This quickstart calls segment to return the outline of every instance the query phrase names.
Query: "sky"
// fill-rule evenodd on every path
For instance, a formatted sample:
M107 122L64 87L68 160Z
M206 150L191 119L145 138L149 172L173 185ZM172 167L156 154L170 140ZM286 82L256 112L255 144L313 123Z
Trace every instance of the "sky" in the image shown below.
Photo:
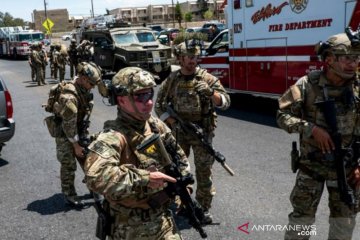
M47 10L65 8L68 10L69 16L90 16L91 6L91 2L93 2L94 14L99 15L106 13L105 9L111 10L116 8L133 7L144 7L150 5L171 4L171 0L91 0L45 0L47 4ZM32 14L33 10L44 10L44 0L1 0L1 5L0 12L4 13L7 12L15 18L21 18L26 21L32 21ZM179 0L179 3L187 1L185 0ZM177 0L174 0L174 4L176 4Z

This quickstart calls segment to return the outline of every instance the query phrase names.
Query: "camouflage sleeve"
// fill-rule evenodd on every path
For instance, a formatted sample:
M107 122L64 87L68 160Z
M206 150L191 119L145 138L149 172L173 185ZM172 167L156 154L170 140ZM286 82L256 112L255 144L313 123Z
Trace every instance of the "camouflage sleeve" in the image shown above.
M305 78L302 78L294 85L289 88L279 99L279 109L276 117L279 127L283 129L289 133L298 133L302 134L306 137L310 137L312 133L312 129L314 124L303 119L302 113L304 106L304 93L306 90L308 84ZM301 88L305 88L304 90Z
M87 156L84 167L84 169L86 176L86 183L89 189L101 194L113 201L121 200L137 193L140 188L147 185L149 181L149 171L138 169L133 164L120 164L121 155L127 153L124 153L126 145L127 144L124 136L117 132L113 131L108 131L110 132L101 133L94 142L91 143L89 147L90 152Z
M210 87L220 94L222 100L222 104L216 107L222 110L225 110L229 108L231 103L230 97L222 85L219 79L209 73L206 73L205 77L204 77L206 82L208 83Z
M62 127L65 134L69 141L73 143L78 141L79 140L77 126L78 101L77 101L76 97L72 94L61 94L59 98L59 102L60 108L59 114L62 119Z
M155 109L154 107L155 112L159 118L163 121L164 121L170 116L167 112L167 106L169 102L168 101L168 96L167 96L170 83L170 78L167 78L160 86L157 96L155 104Z

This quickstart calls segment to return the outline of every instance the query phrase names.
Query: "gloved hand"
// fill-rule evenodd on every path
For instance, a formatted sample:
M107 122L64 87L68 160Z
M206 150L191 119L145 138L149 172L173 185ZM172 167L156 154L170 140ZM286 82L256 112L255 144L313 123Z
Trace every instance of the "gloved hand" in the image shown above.
M195 89L199 94L209 97L213 96L214 92L214 88L213 90L205 81L198 81L198 82L195 87Z

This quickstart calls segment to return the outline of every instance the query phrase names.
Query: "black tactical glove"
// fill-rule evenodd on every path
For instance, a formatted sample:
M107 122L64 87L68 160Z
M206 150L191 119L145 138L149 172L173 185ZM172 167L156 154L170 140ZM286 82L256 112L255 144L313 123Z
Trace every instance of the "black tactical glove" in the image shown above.
M213 96L214 92L214 88L213 90L205 81L198 81L198 82L195 87L195 89L199 94L209 97Z

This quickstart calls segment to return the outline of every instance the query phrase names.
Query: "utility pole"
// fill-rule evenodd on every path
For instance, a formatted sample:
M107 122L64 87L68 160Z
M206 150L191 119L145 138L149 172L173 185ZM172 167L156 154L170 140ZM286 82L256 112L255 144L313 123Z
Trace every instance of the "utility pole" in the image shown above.
M173 28L175 28L175 12L174 1L172 0L172 9L173 13L172 11L173 15L172 20L173 24Z
M47 15L47 11L46 4L47 6L46 0L44 0L44 5L45 19L47 26L47 30L48 32L46 33L51 33L48 19ZM49 37L50 39L50 36Z
M93 4L93 0L91 0L91 5L92 9L91 14L92 12L92 16L94 19L94 11Z

